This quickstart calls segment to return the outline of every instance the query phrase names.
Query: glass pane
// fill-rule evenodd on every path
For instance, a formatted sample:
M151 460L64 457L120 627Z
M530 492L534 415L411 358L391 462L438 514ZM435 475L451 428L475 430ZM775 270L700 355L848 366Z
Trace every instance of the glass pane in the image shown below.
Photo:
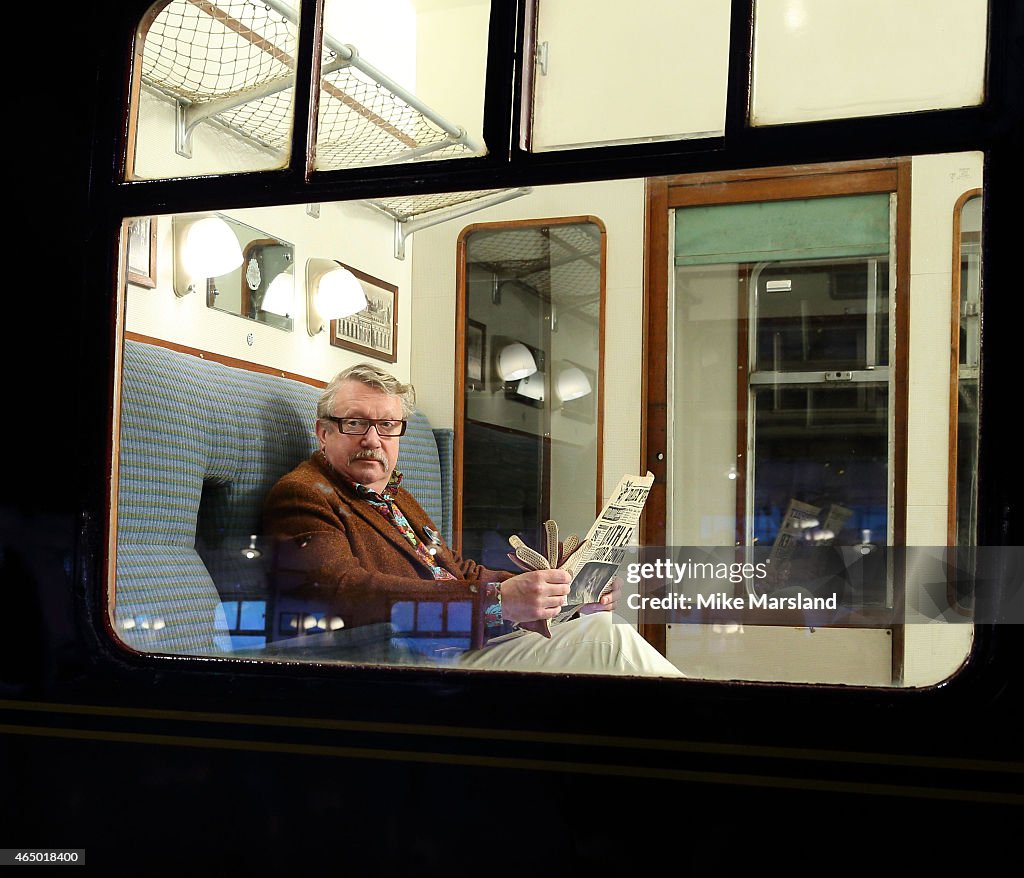
M816 537L836 545L884 543L888 532L888 389L884 386L861 385L853 388L776 387L754 390L754 437L752 533L755 544L770 545L779 538L790 504L795 501L818 521Z
M276 0L254 3L249 0L224 0L215 4L173 0L155 4L144 18L139 33L140 50L133 75L137 86L131 111L135 137L129 147L128 178L148 179L263 170L283 167L289 160L299 7Z
M752 273L756 298L756 331L754 369L774 371L857 370L888 365L889 276L887 259L870 259L847 262L800 263L781 263L756 267Z
M754 53L750 119L754 126L897 113L978 105L984 100L988 0L917 0L895 3L890 0L846 0L837 3L820 0L756 0L755 11Z
M821 229L786 222L785 182L772 184L773 223L765 230L732 210L730 184L712 181L704 192L680 183L675 203L698 202L673 209L667 225L672 266L668 294L669 334L666 541L678 560L721 555L768 563L769 575L738 584L706 586L747 603L746 609L713 624L701 618L655 617L648 624L666 623L666 655L681 669L707 678L904 686L933 686L959 669L971 649L971 554L948 555L945 545L958 546L971 546L976 512L978 377L981 315L979 205L962 195L964 186L982 181L980 154L915 157L911 163L915 199L911 207L914 245L899 280L886 253L793 259L804 238L822 246ZM826 599L835 594L838 609L832 630L799 617L771 618L763 599ZM950 338L950 287L962 289ZM765 258L781 225L783 259ZM913 613L934 603L945 607L943 619ZM844 223L839 222L829 232L842 253ZM902 307L910 314L905 336L894 320ZM949 215L956 215L954 254L950 253ZM900 464L899 447L906 442L907 466ZM899 387L908 387L907 403L900 403ZM954 432L946 416L953 400ZM950 277L951 254L959 276ZM707 204L713 195L726 204Z
M589 145L717 136L723 134L728 63L730 3L713 0L639 0L625 5L617 0L541 0L538 5L536 31L537 52L533 69L532 150L541 151Z
M962 546L972 546L976 544L978 437L982 292L981 280L981 195L976 195L963 202L958 219L959 235L955 245L959 247L958 308L959 320L957 393L954 402L957 435L955 496L955 544Z
M602 231L595 223L506 224L474 231L466 237L466 373L463 436L463 550L493 569L519 570L509 559L508 535L516 532L529 546L540 546L543 521L557 520L563 534L585 534L594 518L598 488L597 427L600 387L600 333L603 290Z
M458 3L421 3L410 0L326 0L324 15L324 34L315 167L319 170L385 165L408 161L456 158L485 154L482 138L483 101L490 5L489 0L470 0Z

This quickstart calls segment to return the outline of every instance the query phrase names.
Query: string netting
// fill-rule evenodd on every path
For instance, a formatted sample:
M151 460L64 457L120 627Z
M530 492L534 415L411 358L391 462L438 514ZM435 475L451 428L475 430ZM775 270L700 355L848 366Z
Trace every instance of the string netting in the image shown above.
M563 307L597 318L599 313L600 287L600 233L592 223L582 223L536 227L482 230L473 233L467 251L467 264L480 267L505 279L513 278L529 286L544 299L552 300L554 284L557 288L555 297Z
M142 62L142 81L151 88L199 107L205 104L224 105L212 117L240 135L279 152L287 152L290 138L297 30L296 17L283 15L258 0L172 0L155 18L145 35ZM407 152L446 142L446 131L359 68L350 65L321 77L316 166L322 170L374 165L401 160ZM422 157L432 159L472 154L466 146L457 142L426 153ZM337 60L337 54L326 46L321 60L325 69ZM247 101L244 96L260 91Z
M367 200L367 202L397 220L404 221L432 211L478 200L507 190L494 189L468 192L451 192L393 197Z
M444 130L397 95L354 66L348 66L323 77L317 135L316 168L324 170L364 166L399 160L407 151L444 143L448 136ZM434 159L467 156L473 154L463 143L455 142L424 153L423 158ZM323 61L324 67L337 59L333 52L326 52Z
M297 33L297 25L260 3L249 0L221 0L217 5L204 0L174 0L160 12L145 35L142 64L142 82L169 95L199 105L239 98L273 82L282 88L265 97L229 108L215 115L218 121L246 137L275 150L287 151L290 135L292 91Z

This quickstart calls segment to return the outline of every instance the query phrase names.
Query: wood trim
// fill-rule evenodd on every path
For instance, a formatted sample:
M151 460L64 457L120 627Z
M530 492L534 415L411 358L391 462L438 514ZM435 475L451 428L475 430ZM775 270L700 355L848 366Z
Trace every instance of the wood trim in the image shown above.
M680 184L669 186L669 207L770 201L828 197L851 194L861 194L893 191L897 185L897 172L888 170L864 172L842 172L832 176L814 175L802 175L791 178L777 177L760 180L734 181L684 185Z
M895 192L897 197L896 272L896 347L891 405L896 413L906 412L909 396L907 349L909 341L909 317L911 162L910 158L742 170L654 178L647 180L645 209L644 328L642 435L642 457L656 477L642 521L643 545L664 545L666 540L667 497L666 486L667 460L656 460L667 441L668 360L666 316L668 307L669 229L668 210L681 206L779 200L877 192ZM906 527L907 418L895 418L893 475L895 481L893 521L894 545L905 545ZM893 630L892 680L902 680L904 631L881 616L873 624ZM665 626L641 623L641 634L664 652ZM737 424L738 451L746 452L745 425ZM747 355L747 341L744 332L736 330L741 359ZM746 384L738 378L738 401L746 399ZM744 495L737 495L737 510L744 509ZM746 420L746 411L738 411L736 418ZM742 539L742 523L738 514L737 528ZM788 624L782 616L777 624Z
M465 382L465 328L467 316L466 289L467 281L466 262L467 228L458 235L456 246L456 297L455 320L455 367L454 396L452 496L452 548L461 555L462 549L464 481L464 462ZM485 377L487 373L486 359L482 366Z
M148 336L132 331L125 331L124 339L155 345L210 361L217 362L235 368L257 373L272 375L301 382L314 387L323 388L327 387L327 382L312 378L296 373L280 370L276 368L219 354L188 346L171 341Z
M641 396L641 472L651 471L655 476L639 526L642 546L665 545L667 504L666 485L667 463L667 396L668 330L667 326L669 257L668 230L668 181L663 178L646 180L645 189L643 317ZM667 648L666 625L646 622L644 610L640 610L638 629L641 635L664 656Z
M960 348L959 339L961 294L961 265L962 209L969 199L983 195L981 187L965 191L959 196L953 208L952 239L950 338L949 415L947 493L947 546L956 546L958 541L957 524L957 476L959 449L958 419L959 415L959 370Z
M897 206L896 227L895 335L896 339L893 367L894 398L892 402L895 414L893 476L894 482L893 545L902 546L906 544L907 512L908 411L909 397L909 366L911 220L911 159L907 158L900 161L896 191ZM902 412L903 418L897 417Z
M682 186L699 186L715 183L722 183L735 181L746 182L757 180L790 179L803 176L808 177L825 177L838 174L866 172L882 170L894 171L898 163L898 158L882 158L881 159L845 162L830 162L814 164L789 165L702 172L687 174L666 176L659 179L665 182L669 187Z

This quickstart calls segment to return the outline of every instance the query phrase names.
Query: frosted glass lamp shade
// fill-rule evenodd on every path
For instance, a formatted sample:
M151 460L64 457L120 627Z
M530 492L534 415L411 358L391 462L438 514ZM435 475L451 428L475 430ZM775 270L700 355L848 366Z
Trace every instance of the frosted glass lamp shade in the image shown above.
M591 393L592 389L590 382L585 373L577 367L571 366L561 371L558 376L556 384L556 394L561 401L565 402L583 397Z
M322 320L327 321L352 315L367 307L367 299L359 281L349 270L339 267L326 273L320 278L314 300L315 307Z
M512 381L521 379L533 374L537 371L537 365L530 350L523 343L515 342L504 347L499 353L497 367L499 375L503 381Z
M196 279L203 279L220 276L236 269L242 265L243 256L239 242L235 234L225 221L219 217L206 217L191 224L186 232L183 244L182 263L188 275Z
M262 310L286 317L290 316L293 306L293 299L294 279L292 273L287 270L278 274L271 282L263 299Z

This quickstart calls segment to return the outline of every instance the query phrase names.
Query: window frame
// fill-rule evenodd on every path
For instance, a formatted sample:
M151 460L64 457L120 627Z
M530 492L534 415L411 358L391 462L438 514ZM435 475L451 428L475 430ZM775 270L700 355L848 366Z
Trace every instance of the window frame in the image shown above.
M111 295L111 278L121 275L117 239L124 217L235 206L256 206L459 189L486 188L497 182L511 186L713 171L740 173L737 169L813 161L835 161L973 149L986 153L987 215L1005 208L997 193L1001 182L1019 175L1014 137L1006 131L1006 120L1020 110L1021 97L1013 91L1012 38L1021 31L1021 11L991 3L989 21L989 69L985 103L979 107L809 123L754 129L747 125L754 0L732 0L729 76L725 136L708 140L602 147L533 154L521 150L517 138L523 106L523 74L517 62L528 55L521 34L530 2L492 2L485 95L484 137L490 149L488 156L451 162L425 162L414 167L313 172L309 166L309 141L315 128L315 97L309 84L315 80L314 32L320 26L321 4L306 0L302 8L295 92L295 120L290 163L284 170L220 175L211 178L140 181L125 179L132 83L131 66L139 16L152 4L138 0L136 17L126 14L114 39L129 50L102 66L100 84L122 83L122 101L98 112L93 147L99 161L92 164L90 204L106 242L90 259L97 290L110 305L108 323L82 347L96 353L107 403L100 411L116 409L123 298ZM992 501L993 513L983 514L978 530L1007 538L997 519L1010 504L1009 490L1001 484L997 459L1005 444L990 439L981 456L981 495ZM90 520L107 524L87 536L87 544L111 550L112 523L107 521L105 498L113 452L109 414L93 435L103 436L107 472L86 491ZM985 234L985 273L995 272L993 254L1004 237ZM648 278L659 254L649 250L645 256ZM94 598L101 610L107 600L102 586ZM983 360L995 359L989 344ZM999 320L997 305L989 320ZM982 418L994 426L994 414Z

